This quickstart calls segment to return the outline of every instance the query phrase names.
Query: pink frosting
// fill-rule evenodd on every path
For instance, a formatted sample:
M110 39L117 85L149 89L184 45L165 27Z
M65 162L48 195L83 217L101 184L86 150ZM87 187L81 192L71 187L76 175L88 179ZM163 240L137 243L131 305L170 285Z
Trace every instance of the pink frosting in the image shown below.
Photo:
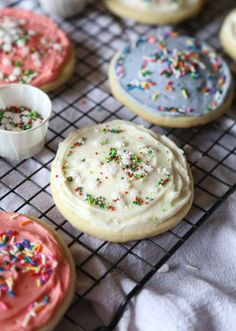
M0 23L1 27L0 34L0 43L1 47L0 54L0 85L17 82L29 83L35 86L41 86L55 81L69 57L71 53L71 47L70 42L65 33L60 29L47 17L37 15L29 11L13 8L0 9Z
M15 297L10 296L7 292L2 292L0 298L0 331L29 331L36 330L46 324L54 315L68 292L71 276L71 269L57 241L52 234L39 224L22 215L14 213L0 212L0 244L2 235L9 230L16 232L13 240L14 244L20 242L25 239L32 243L41 244L42 248L41 253L57 263L50 276L44 284L40 286L36 286L36 279L39 277L31 271L23 273L22 271L1 271L1 268L6 270L6 265L4 265L4 258L6 249L0 246L0 277L3 276L6 278L12 274L14 281L13 290ZM34 316L30 317L27 323L25 323L30 305L36 302L41 302L46 295L49 297L49 302L45 307Z

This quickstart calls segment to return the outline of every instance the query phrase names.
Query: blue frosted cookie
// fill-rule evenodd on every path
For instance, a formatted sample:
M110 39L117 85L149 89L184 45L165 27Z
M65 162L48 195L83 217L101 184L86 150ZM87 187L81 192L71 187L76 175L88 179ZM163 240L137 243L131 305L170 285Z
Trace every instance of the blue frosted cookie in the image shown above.
M134 45L130 45L115 55L111 62L109 70L109 76L112 92L116 98L131 110L151 122L162 126L179 127L190 127L207 123L213 120L227 111L232 101L233 93L231 73L227 64L209 45L194 38L179 35L167 29L158 29L155 34L139 38Z

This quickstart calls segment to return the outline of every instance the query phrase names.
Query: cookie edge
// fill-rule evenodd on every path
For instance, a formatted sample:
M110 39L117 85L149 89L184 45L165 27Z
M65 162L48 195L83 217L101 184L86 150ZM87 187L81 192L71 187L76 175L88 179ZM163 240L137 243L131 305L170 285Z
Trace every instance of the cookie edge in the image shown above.
M55 80L50 83L41 86L37 86L45 92L50 92L55 90L64 85L70 78L73 75L75 66L76 59L75 56L75 51L73 45L71 48L71 53L69 57L62 68L62 69L58 76Z
M236 17L236 9L234 9L228 14L224 20L222 25L220 31L219 35L221 44L222 45L225 52L234 60L236 60L236 40L232 39L228 32L228 30L230 27L231 19L234 17Z
M234 91L232 79L231 80L231 85L228 92L224 103L217 109L205 115L200 116L196 117L190 117L186 116L173 118L168 116L153 116L143 111L143 107L122 88L116 76L115 71L115 64L120 52L117 52L112 58L109 66L108 75L111 91L114 97L126 107L137 115L143 118L151 123L156 124L163 127L184 128L189 128L198 126L206 124L216 119L228 111L233 101Z
M25 216L37 223L41 225L43 227L55 238L63 252L65 258L69 264L71 273L71 280L69 289L67 294L62 302L53 316L46 325L42 326L34 331L52 331L58 324L59 323L70 306L72 302L74 296L76 283L76 272L75 263L71 253L69 249L60 235L50 226L44 221L32 215L27 214L23 214L23 216Z
M155 14L151 13L151 14L147 11L140 10L127 7L121 4L120 4L113 0L104 0L105 6L114 14L122 18L131 19L138 22L146 24L163 24L178 23L188 19L198 14L202 8L205 0L198 0L198 3L195 5L191 5L187 10L185 9L177 10L176 12L165 14Z

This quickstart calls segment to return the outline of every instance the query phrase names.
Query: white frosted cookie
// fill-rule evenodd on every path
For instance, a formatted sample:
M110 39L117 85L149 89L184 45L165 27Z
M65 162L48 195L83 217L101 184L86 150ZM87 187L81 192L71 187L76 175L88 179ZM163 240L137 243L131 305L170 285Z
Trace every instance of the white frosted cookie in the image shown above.
M73 133L59 146L57 154L52 164L51 179L51 190L56 205L65 218L81 231L102 239L117 242L140 239L161 233L175 226L187 213L191 207L193 195L193 182L190 170L182 150L177 147L167 136L161 136L143 127L130 122L116 120L107 123L81 129Z
M233 87L231 73L227 64L209 45L194 38L186 36L180 36L169 29L159 28L154 34L141 37L133 44L118 52L112 59L109 70L109 77L112 93L117 99L131 110L153 123L163 126L176 127L190 127L205 124L215 119L228 110L233 98Z
M156 24L177 23L187 19L197 14L201 10L204 0L127 0L104 0L107 7L114 13L120 17L129 18L142 23L152 24Z
M231 11L224 21L220 32L220 39L223 47L227 54L235 60L236 60L236 9L232 10L234 11Z

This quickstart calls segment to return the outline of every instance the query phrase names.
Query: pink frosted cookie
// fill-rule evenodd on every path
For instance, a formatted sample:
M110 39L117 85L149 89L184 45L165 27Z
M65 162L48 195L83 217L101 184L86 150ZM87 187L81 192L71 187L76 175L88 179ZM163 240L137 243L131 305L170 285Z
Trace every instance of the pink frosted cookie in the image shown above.
M73 296L74 290L75 277L74 264L70 252L57 233L53 232L45 223L37 219L23 215L7 212L0 212L0 327L1 331L48 331L53 329L68 308Z
M53 89L61 85L69 78L73 71L74 63L74 57L70 41L64 32L60 29L47 17L37 15L29 11L13 8L0 9L0 85L20 82L36 86L48 91Z

